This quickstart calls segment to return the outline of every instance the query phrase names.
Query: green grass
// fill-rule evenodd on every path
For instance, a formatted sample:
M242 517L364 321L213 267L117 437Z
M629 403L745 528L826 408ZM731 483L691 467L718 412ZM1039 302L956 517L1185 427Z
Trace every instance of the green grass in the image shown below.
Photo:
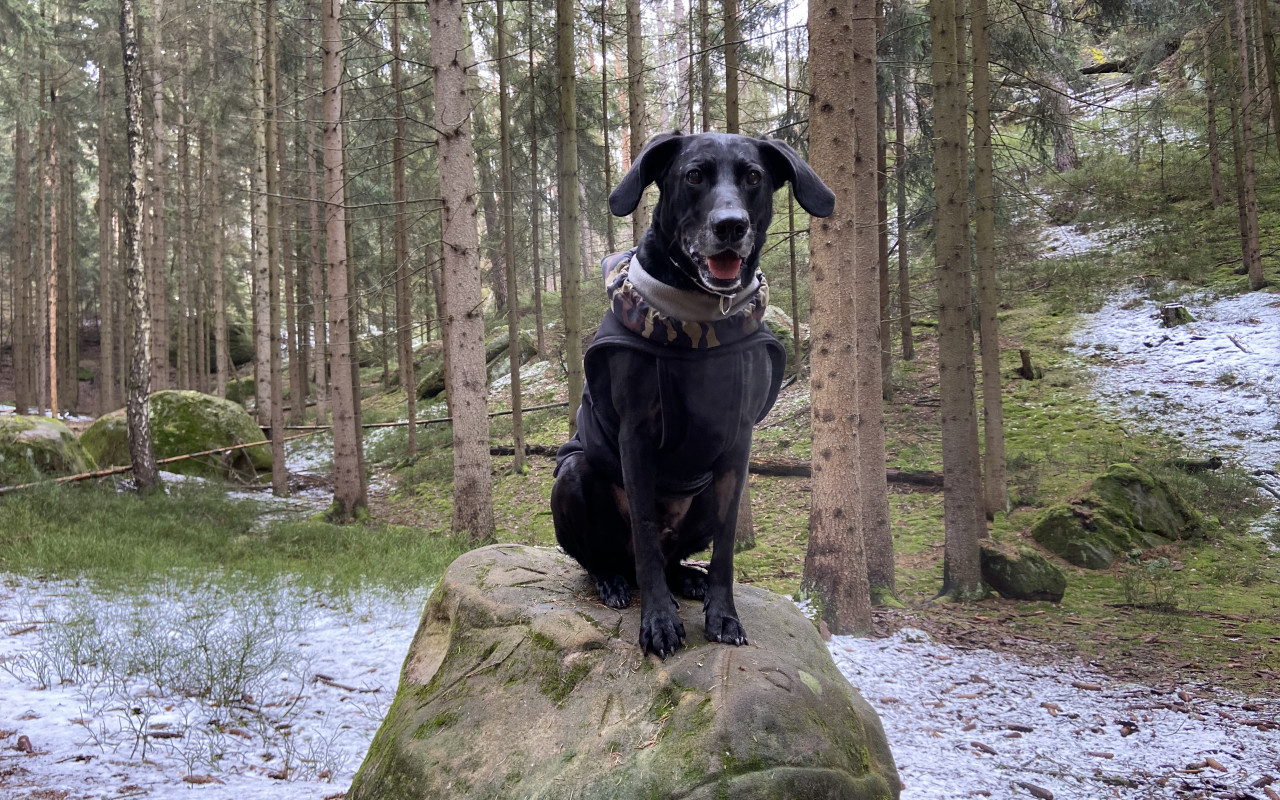
M65 577L84 576L108 583L136 584L174 571L209 572L265 579L288 574L304 585L339 592L370 585L401 589L430 583L468 546L455 538L403 526L384 524L335 525L318 518L274 520L263 517L258 501L228 498L219 488L171 486L167 493L144 497L115 491L111 486L84 485L40 488L0 498L0 515L6 522L0 532L0 571Z

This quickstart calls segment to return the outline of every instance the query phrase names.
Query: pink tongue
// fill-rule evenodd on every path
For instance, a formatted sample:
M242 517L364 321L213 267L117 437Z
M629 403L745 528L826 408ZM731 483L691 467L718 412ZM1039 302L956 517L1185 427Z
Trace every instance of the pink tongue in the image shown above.
M721 254L707 257L708 268L717 279L728 280L738 276L742 259L730 251Z

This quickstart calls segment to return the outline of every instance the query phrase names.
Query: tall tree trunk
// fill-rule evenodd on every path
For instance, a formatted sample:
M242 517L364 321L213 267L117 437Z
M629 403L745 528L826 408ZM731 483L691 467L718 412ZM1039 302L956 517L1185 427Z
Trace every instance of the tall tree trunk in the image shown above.
M894 71L895 160L897 253L898 261L898 307L903 361L914 360L914 347L912 325L906 209L907 202L905 173L906 155L905 130L905 95L903 89L902 66L896 66Z
M32 271L30 220L30 186L28 136L24 115L28 94L29 76L24 72L21 81L21 98L14 122L14 247L12 260L14 280L14 319L12 330L14 379L15 383L15 413L21 415L37 404L38 391L35 391L32 350L35 338L32 334L32 314L34 306L31 290L34 277ZM26 61L25 39L21 57Z
M740 40L738 12L738 0L722 0L724 33L725 90L726 112L726 121L725 132L735 134L739 133L738 62L738 48Z
M980 341L981 354L984 434L984 508L988 519L997 511L1008 511L1006 475L1002 383L1000 372L999 330L997 318L999 302L995 268L995 211L994 166L990 107L989 22L987 0L971 0L972 21L975 189L976 210L975 223L976 262L978 274Z
M686 12L683 0L673 0L672 14L677 38L676 51L676 61L679 66L676 91L676 128L682 131L693 132L693 61L691 54L693 39L692 0L690 0L689 13ZM686 30L681 34L679 27L683 21Z
M306 58L307 111L306 115L308 120L306 168L308 177L309 209L309 253L311 277L312 339L310 373L315 386L315 424L324 424L328 417L329 379L327 365L328 345L325 274L328 266L321 260L320 245L325 232L321 229L320 214L319 174L316 162L316 131L319 126L316 122L315 101L319 88L315 81L314 68L315 56L309 53ZM313 40L314 22L308 20L308 40Z
M1206 33L1203 43L1204 70L1207 107L1207 139L1211 176L1212 203L1215 209L1221 206L1225 201L1220 168L1220 145L1217 124L1217 102L1214 77L1214 62L1210 37Z
M277 496L289 495L288 474L284 446L283 388L281 362L280 278L282 261L280 166L281 151L278 135L278 103L280 98L277 59L278 46L277 29L277 0L265 0L264 109L265 117L266 153L267 250L268 254L267 319L269 334L269 390L273 493Z
M227 305L225 278L225 212L218 144L221 132L209 122L208 148L208 178L210 202L210 214L211 266L213 285L214 323L214 366L216 373L216 392L219 397L226 397L228 378L233 369L229 352ZM207 20L207 47L205 58L212 85L218 86L219 61L216 55L216 41L214 15L210 14Z
M122 249L127 258L126 272L133 333L133 347L127 387L127 421L132 472L138 491L147 491L159 485L159 477L152 443L148 402L152 362L149 354L151 318L146 280L139 242L143 172L142 141L142 77L139 59L136 20L133 0L120 0L120 26L126 95L127 148L129 169L125 187L123 236Z
M99 123L97 154L98 158L98 195L97 218L99 229L99 279L100 289L99 312L99 335L100 341L98 414L104 414L116 408L116 373L114 355L115 340L114 335L115 314L114 307L114 279L112 275L112 238L111 233L112 205L110 199L110 157L108 140L109 114L106 99L106 73L99 70L98 81Z
M193 299L192 270L190 246L192 206L190 200L191 182L189 136L186 113L187 99L187 84L186 43L179 44L178 89L176 127L178 139L178 168L180 179L178 193L177 290L177 316L178 328L177 361L178 387L182 389L192 389L194 384L193 345ZM180 16L185 16L184 9L179 9Z
M280 119L277 124L277 176L279 216L279 242L281 250L279 261L283 286L283 295L279 302L283 305L288 377L290 392L289 424L299 425L304 422L307 399L307 387L305 363L305 347L302 342L298 295L301 265L296 239L300 219L295 221L291 215L300 213L297 205L292 199L296 194L296 179L287 187L284 174L288 151L284 120ZM284 87L277 68L276 79L277 117L283 115L285 106ZM297 130L296 119L287 126L290 130ZM296 165L292 174L297 175ZM282 408L282 425L284 420Z
M558 221L562 310L565 323L565 359L567 371L570 436L577 432L577 414L581 401L584 379L581 334L580 277L582 273L579 220L580 213L578 189L579 175L577 143L576 76L574 33L574 4L569 0L557 0L556 9L557 39L556 52L559 84L558 179L559 217ZM637 152L633 137L632 152Z
M647 125L645 117L646 103L644 76L641 5L640 0L626 0L627 44L627 89L629 116L630 157L632 164L643 149L648 137ZM632 233L633 245L638 245L642 234L648 226L651 213L649 203L643 197L632 217ZM562 249L566 246L562 240ZM565 199L562 195L562 205Z
M1235 32L1239 58L1240 120L1240 141L1242 145L1244 217L1244 240L1241 245L1251 289L1258 290L1266 286L1262 270L1252 131L1252 117L1255 100L1250 73L1248 35L1244 0L1235 0L1236 28Z
M530 145L531 226L530 231L531 242L530 246L536 333L536 343L538 358L546 358L547 354L544 330L542 300L543 280L541 272L541 223L540 214L541 188L539 169L539 140L538 136L536 92L529 92L528 138ZM536 68L535 64L533 0L530 0L530 11L528 15L529 67L529 86L536 86ZM612 219L610 214L609 230L612 236Z
M1256 0L1258 25L1264 64L1263 82L1268 92L1270 101L1271 123L1273 136L1280 137L1280 85L1277 81L1276 50L1274 33L1272 27L1270 15L1269 0Z
M600 9L600 48L602 64L601 69L601 106L604 171L604 181L606 190L612 190L613 186L611 154L609 135L610 128L608 94L608 62L607 17L608 5L607 0L601 0ZM613 214L605 214L607 253L614 253L616 247Z
M487 407L487 380L484 356L484 330L481 312L481 284L476 217L474 157L466 65L458 56L468 48L462 0L428 0L428 10L431 23L431 56L434 73L435 121L443 213L442 240L445 291L450 318L445 347L450 352L448 386L453 422L454 486L452 527L455 533L466 533L476 542L489 542L494 535Z
M966 597L981 592L977 521L981 511L976 458L971 437L975 408L970 317L970 272L965 151L965 91L960 72L960 56L957 49L957 3L953 0L931 0L930 9L935 107L934 152L937 213L935 240L939 306L939 358L943 459L946 488L944 495L945 541L943 595Z
M524 442L520 372L520 307L516 282L514 216L513 209L513 179L512 175L508 73L509 69L503 0L497 0L498 29L498 54L501 164L503 236L508 302L508 315L510 382L514 450L513 471L517 474L524 473Z
M417 452L416 419L416 402L417 396L414 369L411 288L408 245L408 214L404 141L406 136L406 115L403 90L400 26L401 14L400 5L392 6L392 84L396 107L396 130L393 142L394 198L396 205L395 228L396 276L396 318L399 369L401 386L406 391L408 424L407 433L407 454L412 458Z
M798 373L801 367L802 351L800 320L798 269L796 254L795 198L792 187L788 184L787 191L788 245L793 343L793 358L792 371ZM793 119L794 109L793 94L791 88L791 69L789 27L784 34L784 79L786 95L786 112L788 121ZM787 0L786 10L789 14L790 0Z
M856 366L854 385L857 454L859 531L864 543L867 574L873 598L878 600L895 593L893 545L889 521L888 488L883 467L886 460L883 409L880 268L880 193L877 175L880 131L878 105L876 53L877 45L876 0L852 0L849 7L853 24L850 39L854 101L853 110L853 208L855 219L852 234L854 276L852 285Z
M157 391L169 388L170 379L167 269L165 227L165 189L166 133L164 123L164 85L162 73L164 10L163 0L153 0L153 23L151 77L153 114L152 119L152 148L151 195L148 207L150 230L150 246L147 252L150 272L148 282L153 341L151 347L151 390Z
M49 89L49 144L47 177L50 202L49 227L49 268L47 280L48 314L48 354L49 404L50 416L56 419L60 411L59 386L60 373L59 350L59 317L58 312L59 294L60 252L59 207L61 203L58 162L58 124L57 87Z
M700 105L701 113L701 132L709 132L711 128L711 74L709 52L709 0L698 0L699 34L699 77L701 93Z
M340 13L340 0L322 0L322 54L323 142L325 177L324 185L327 269L332 360L332 398L334 453L334 517L351 520L367 503L365 477L361 464L359 442L360 422L356 415L355 393L358 389L353 378L350 335L352 298L349 291L343 160L341 79L342 75Z
M891 284L889 266L888 206L887 199L887 97L880 92L879 75L877 70L876 83L876 120L877 140L876 163L877 193L878 275L881 373L881 397L887 401L892 399L894 390L892 378L892 355ZM876 20L877 42L883 40L885 23L884 0L876 0Z
M481 206L485 225L484 247L490 264L490 278L496 310L505 310L507 306L505 279L506 270L501 249L500 227L498 223L499 214L495 194L497 181L490 158L487 152L479 156L478 170L479 174ZM482 140L488 140L489 136L484 116L479 116L477 123Z
M854 274L846 254L856 249L857 167L848 155L856 146L857 97L853 61L848 56L851 34L858 25L851 0L810 0L808 14L811 86L810 161L836 194L835 212L826 219L811 222L810 236L811 302L811 389L813 470L809 540L802 584L820 600L821 616L834 634L869 634L872 630L866 547L860 529L860 501L865 471L858 468L859 449L856 401L851 390L857 377L857 356L849 333L853 328Z

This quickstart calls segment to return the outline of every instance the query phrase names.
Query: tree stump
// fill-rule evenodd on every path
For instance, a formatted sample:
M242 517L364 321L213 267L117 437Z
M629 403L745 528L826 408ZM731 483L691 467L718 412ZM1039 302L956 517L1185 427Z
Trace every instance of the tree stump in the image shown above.
M1172 303L1161 306L1161 312L1162 326L1168 328L1174 327L1196 321L1194 317L1188 309L1183 305L1179 303Z
M1031 358L1031 351L1028 349L1020 349L1019 353L1021 361L1021 365L1016 371L1018 375L1027 380L1033 380L1040 379L1043 374L1040 368L1033 366Z

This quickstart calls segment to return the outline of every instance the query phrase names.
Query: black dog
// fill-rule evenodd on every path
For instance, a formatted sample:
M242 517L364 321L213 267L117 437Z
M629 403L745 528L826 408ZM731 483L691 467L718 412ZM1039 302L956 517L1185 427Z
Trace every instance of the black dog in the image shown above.
M652 221L637 250L608 257L603 264L611 306L584 357L587 378L575 437L560 449L551 501L557 541L593 576L601 602L618 609L629 605L632 585L642 592L640 647L663 658L683 644L685 634L672 593L704 601L706 639L739 645L747 643L732 597L734 538L739 499L746 479L753 426L768 412L777 396L785 363L785 350L761 320L768 302L768 287L756 269L772 216L772 193L790 180L799 204L813 216L830 215L835 196L791 148L779 141L721 134L682 135L678 132L652 138L608 200L615 216L632 214L648 184L657 183L661 194ZM713 546L709 573L680 564L681 560Z

